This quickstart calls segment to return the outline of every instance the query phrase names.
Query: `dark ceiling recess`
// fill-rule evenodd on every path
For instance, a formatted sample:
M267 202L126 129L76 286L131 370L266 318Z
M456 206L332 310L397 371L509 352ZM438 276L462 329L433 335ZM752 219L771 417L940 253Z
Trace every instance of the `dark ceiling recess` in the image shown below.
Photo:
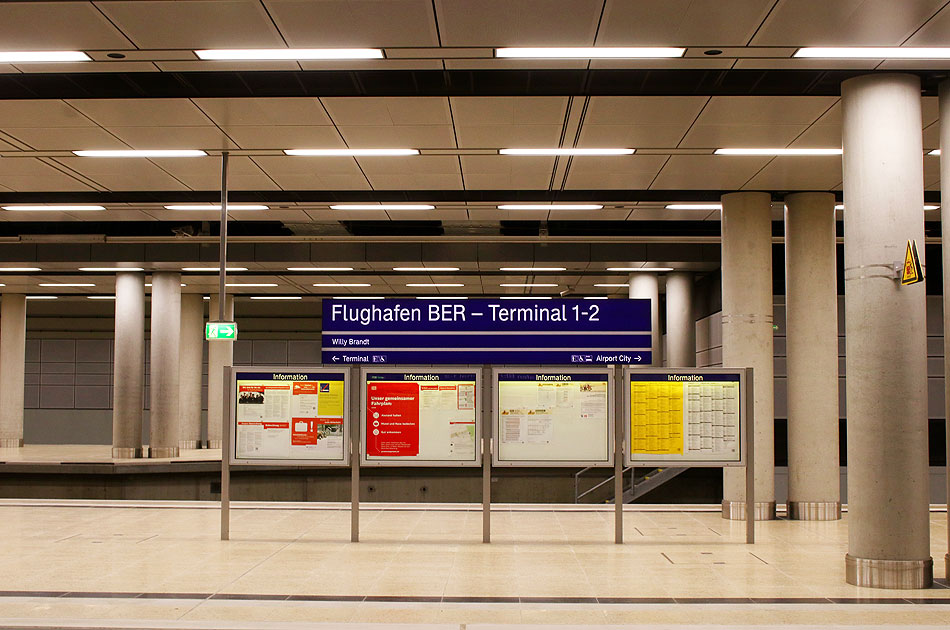
M640 69L552 70L399 70L293 71L48 73L0 74L0 93L6 99L144 98L347 96L496 96L595 95L666 96L697 95L747 96L752 95L790 96L839 96L842 80L876 71L862 70ZM937 85L946 74L945 70L902 71L920 75L924 95L936 95Z
M343 221L342 223L348 232L354 236L440 236L444 234L444 229L441 221Z
M90 221L60 222L48 221L46 222L0 222L0 237L13 237L25 235L86 235L160 237L178 236L184 240L194 236L219 236L218 222L201 222L121 221L89 222ZM292 236L293 232L278 221L233 221L228 224L228 236Z

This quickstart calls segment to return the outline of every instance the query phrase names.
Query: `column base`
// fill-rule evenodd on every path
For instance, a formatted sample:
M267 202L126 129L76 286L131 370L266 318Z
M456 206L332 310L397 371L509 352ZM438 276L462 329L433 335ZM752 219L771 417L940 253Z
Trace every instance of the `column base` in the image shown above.
M2 438L0 441L0 448L18 448L23 447L23 438Z
M150 447L148 453L148 458L175 458L179 456L179 447L175 446L176 447Z
M853 585L872 588L897 589L920 589L931 588L933 581L933 559L929 558L925 560L884 560L857 558L846 553L846 582Z
M178 449L198 449L202 448L202 440L181 440L178 444Z
M112 447L112 458L117 459L132 459L144 457L144 449L140 447L139 448L133 447Z
M733 520L745 520L745 509L746 505L744 501L735 501L723 500L722 505L722 518ZM758 521L775 520L776 516L776 501L762 502L754 502L754 520Z
M841 516L841 502L836 502L789 501L787 504L787 519L794 520L823 521L840 520Z
M222 440L219 439L215 440L206 440L206 448L211 449L222 449Z

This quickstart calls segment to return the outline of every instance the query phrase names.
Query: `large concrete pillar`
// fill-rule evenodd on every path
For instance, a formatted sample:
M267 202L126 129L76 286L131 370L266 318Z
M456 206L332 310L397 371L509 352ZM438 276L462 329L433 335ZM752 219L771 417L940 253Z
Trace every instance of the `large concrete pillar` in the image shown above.
M117 272L116 277L114 360L112 457L117 458L132 458L141 456L144 392L144 355L145 340L144 274L140 272Z
M950 81L944 81L939 87L939 115L941 121L945 121L940 128L940 143L941 155L940 162L941 184L941 235L950 235ZM950 396L947 385L950 381L950 353L945 350L949 345L946 340L950 338L950 299L950 239L946 240L942 237L943 275L943 321L945 389L946 460L948 468L946 487L948 505L950 505ZM948 552L945 556L945 567L946 577L950 580L950 513L948 513Z
M733 368L752 367L754 371L754 464L755 520L775 519L774 481L774 453L773 346L771 194L762 192L740 192L722 195L722 322L723 366ZM723 518L745 519L745 471L741 468L725 468L724 476Z
M26 305L25 294L4 293L0 301L0 448L14 448L23 446L24 392L26 319Z
M666 275L666 323L667 337L666 352L667 366L672 367L694 367L696 363L695 320L693 314L693 274L689 272L673 272Z
M180 428L179 447L183 449L195 449L201 447L202 383L203 351L204 345L204 304L202 295L192 293L181 295L181 329L179 362L180 398L179 402Z
M208 392L208 448L221 448L222 436L223 372L224 367L233 365L233 341L216 340L209 343ZM209 313L209 321L214 321L218 319L219 306L219 299L217 295L211 294ZM228 295L225 300L225 316L227 320L234 321L234 307L233 296Z
M922 267L924 263L923 187L920 79L913 75L883 74L855 77L842 83L846 318L848 490L849 551L846 557L846 580L853 585L886 588L922 588L931 586L933 567L929 545L929 501L925 283L903 286L895 279L894 264L903 262L908 239L917 239Z
M832 193L806 193L789 194L785 199L786 309L788 436L788 517L800 520L835 520L840 518L840 491L838 445L838 382L835 199Z
M150 352L150 425L149 458L177 457L179 453L180 420L179 416L180 394L179 361L181 318L181 303L180 274L173 272L154 272L152 278Z
M651 302L652 342L652 366L662 366L662 336L659 317L659 295L658 274L651 272L637 272L631 274L629 278L629 298L649 298Z

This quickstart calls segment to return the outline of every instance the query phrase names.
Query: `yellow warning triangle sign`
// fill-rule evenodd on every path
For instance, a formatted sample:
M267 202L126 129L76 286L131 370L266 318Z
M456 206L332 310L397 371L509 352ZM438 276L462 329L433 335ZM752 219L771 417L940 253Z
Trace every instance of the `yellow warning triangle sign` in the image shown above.
M920 263L915 240L908 240L903 269L901 276L901 285L908 285L922 282L924 279Z

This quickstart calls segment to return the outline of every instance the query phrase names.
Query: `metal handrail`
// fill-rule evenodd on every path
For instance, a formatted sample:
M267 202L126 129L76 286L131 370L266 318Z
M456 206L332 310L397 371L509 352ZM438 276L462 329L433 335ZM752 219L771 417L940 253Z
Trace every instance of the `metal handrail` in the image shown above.
M615 475L612 475L606 479L581 493L579 490L579 483L581 474L593 469L593 467L587 467L574 474L575 498L575 503L579 503L579 499L590 494L596 490L614 481ZM627 467L622 470L622 474L629 472L633 468Z

